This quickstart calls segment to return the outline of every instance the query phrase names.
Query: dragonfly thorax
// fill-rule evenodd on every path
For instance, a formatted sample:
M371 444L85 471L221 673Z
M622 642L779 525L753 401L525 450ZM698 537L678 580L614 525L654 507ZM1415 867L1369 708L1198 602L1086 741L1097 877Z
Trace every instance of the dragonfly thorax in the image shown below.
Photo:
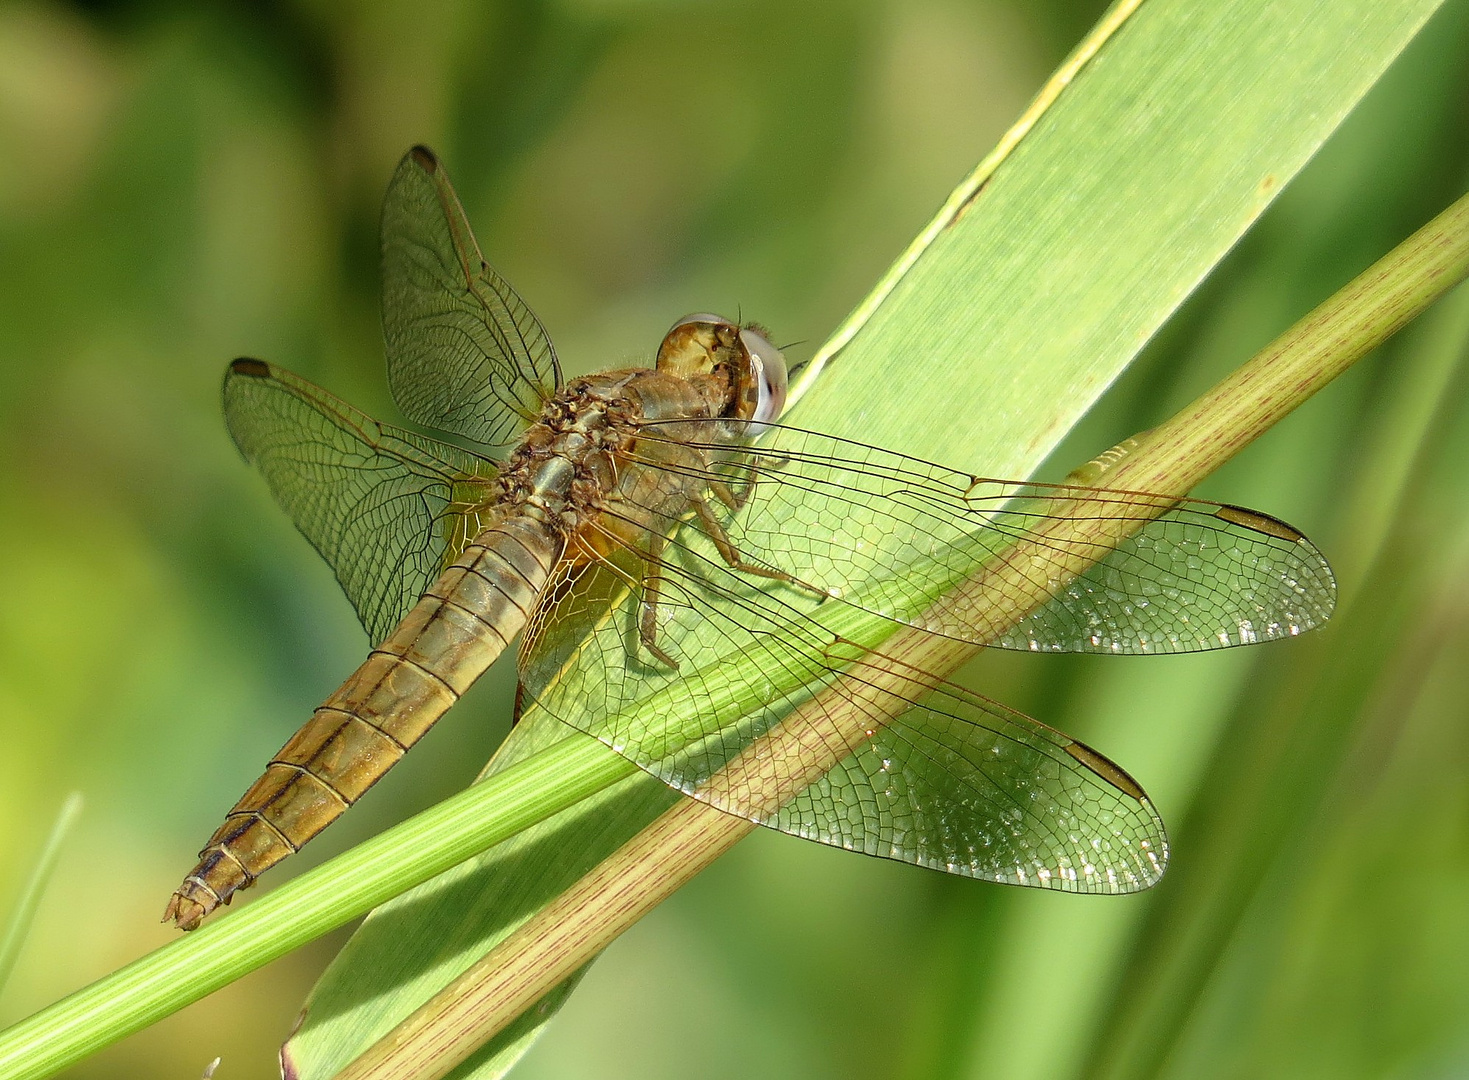
M581 531L602 511L621 486L626 487L638 472L638 432L645 423L684 420L705 421L729 414L731 385L723 371L678 376L662 370L628 369L571 380L547 403L538 421L530 427L504 463L486 501L501 508L500 519L520 512L543 522L565 536Z

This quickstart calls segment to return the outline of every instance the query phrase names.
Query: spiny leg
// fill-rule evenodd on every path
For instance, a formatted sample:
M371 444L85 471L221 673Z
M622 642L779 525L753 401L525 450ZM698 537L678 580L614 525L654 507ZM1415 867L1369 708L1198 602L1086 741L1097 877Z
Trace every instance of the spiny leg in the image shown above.
M642 643L656 658L675 669L679 667L679 663L657 644L657 606L662 584L662 560L661 555L666 539L662 534L651 533L650 550L643 556L647 569L642 580L642 595L640 603L639 633Z
M705 500L697 497L693 503L702 530L715 545L720 555L731 569L753 576L775 580L812 593L824 599L830 595L827 591L805 582L784 571L764 567L746 562ZM753 479L745 491L745 497L753 487ZM725 488L727 494L734 495ZM726 501L721 494L721 501Z

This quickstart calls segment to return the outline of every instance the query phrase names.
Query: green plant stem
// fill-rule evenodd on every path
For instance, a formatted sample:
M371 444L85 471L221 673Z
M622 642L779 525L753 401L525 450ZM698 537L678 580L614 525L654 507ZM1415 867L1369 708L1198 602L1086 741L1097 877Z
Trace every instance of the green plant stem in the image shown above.
M1106 485L1183 494L1427 309L1436 300L1469 276L1469 198L1466 194L1281 335L1247 363L1164 424L1139 439L1135 450L1106 475Z
M337 1080L430 1080L446 1074L752 829L754 825L687 799L680 802L508 937L339 1073ZM1105 474L1105 486L1181 495L1387 339L1469 274L1469 196L1463 197L1305 317L1231 375L1143 438ZM746 750L726 771L751 786L752 762L766 763L774 805L793 794L784 761L804 761L810 756L790 753L790 722ZM899 632L881 651L921 670L943 676L978 650L916 632ZM1096 539L1080 498L1081 514L1063 522L1047 539L1071 540L1065 529ZM799 737L802 746L842 746L850 731ZM833 749L830 761L804 766L797 788L840 760L841 750ZM987 568L955 595L979 591L994 572ZM980 610L978 617L1007 624L1018 613ZM895 671L879 664L863 681L878 682ZM1001 595L1017 595L1024 579L1010 583ZM857 719L858 729L871 723L866 713ZM724 772L709 781L717 789Z
M141 958L0 1033L0 1080L25 1080L46 1076L171 1013L613 783L636 771L633 765L591 738L575 735L484 781L279 887L254 902Z

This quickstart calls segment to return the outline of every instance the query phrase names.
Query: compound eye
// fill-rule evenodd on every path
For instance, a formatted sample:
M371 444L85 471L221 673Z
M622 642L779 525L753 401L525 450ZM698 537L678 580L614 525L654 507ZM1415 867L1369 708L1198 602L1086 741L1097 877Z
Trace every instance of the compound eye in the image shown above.
M758 394L750 431L752 435L760 434L781 415L785 405L788 387L788 373L783 353L757 330L747 328L740 331L741 340L752 358L753 375L757 382Z
M692 323L710 324L717 326L734 326L727 318L717 314L706 312L697 312L686 315L675 322L669 329L668 334L672 334L675 330Z
M660 370L683 377L709 373L719 358L715 353L721 348L720 341L732 342L737 330L735 325L720 315L700 312L684 316L671 326L660 345L656 359L656 367Z

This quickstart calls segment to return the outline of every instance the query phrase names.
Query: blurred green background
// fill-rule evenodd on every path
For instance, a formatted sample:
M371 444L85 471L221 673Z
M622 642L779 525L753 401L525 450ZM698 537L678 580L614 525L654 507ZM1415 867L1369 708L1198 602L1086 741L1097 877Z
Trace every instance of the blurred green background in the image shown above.
M408 144L429 141L446 160L487 254L539 311L571 372L646 358L671 319L688 310L744 311L808 356L996 138L1103 8L1064 0L849 0L808 6L741 0L357 3L0 4L0 767L0 917L8 910L67 791L89 800L0 1008L6 1024L170 938L156 919L196 848L271 753L360 657L366 643L335 583L235 453L219 421L218 380L233 355L269 357L390 420L376 319L376 210L389 173ZM518 1073L519 1077L1446 1077L1469 1071L1469 299L1463 289L1209 481L1203 494L1260 507L1308 530L1340 570L1343 608L1328 630L1285 646L1202 657L1126 659L984 656L967 675L973 685L1102 748L1146 784L1173 829L1174 866L1152 894L1108 900L991 887L763 834L753 836L609 950ZM1167 416L1463 191L1469 171L1469 0L1451 0L1358 111L1056 455L1047 479ZM275 1048L341 933L278 962L72 1070L73 1077L195 1076L218 1054L222 1079L275 1076ZM313 864L468 783L507 729L509 674L501 670L284 876Z

